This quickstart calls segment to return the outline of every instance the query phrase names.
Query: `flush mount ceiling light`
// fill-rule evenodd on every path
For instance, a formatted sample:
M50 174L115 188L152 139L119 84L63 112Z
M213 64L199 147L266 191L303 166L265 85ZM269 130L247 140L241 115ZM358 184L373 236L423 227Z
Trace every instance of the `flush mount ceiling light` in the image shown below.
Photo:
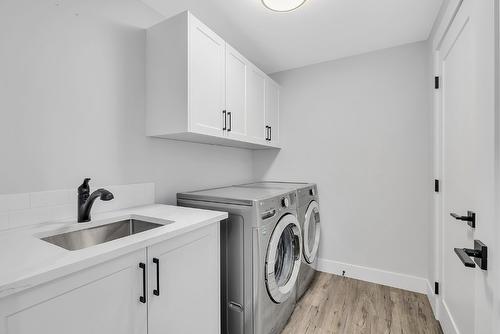
M274 11L281 12L288 12L296 9L303 5L306 1L307 0L262 0L263 5L267 8Z

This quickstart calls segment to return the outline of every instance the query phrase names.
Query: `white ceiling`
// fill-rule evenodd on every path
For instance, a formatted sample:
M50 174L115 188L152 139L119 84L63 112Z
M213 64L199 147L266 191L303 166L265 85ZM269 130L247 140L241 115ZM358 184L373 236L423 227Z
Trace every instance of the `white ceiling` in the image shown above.
M271 73L395 46L427 39L443 0L309 0L298 10L286 13L279 13L268 10L261 4L261 0L141 0L165 17L169 17L187 9L213 29L222 37L266 72Z

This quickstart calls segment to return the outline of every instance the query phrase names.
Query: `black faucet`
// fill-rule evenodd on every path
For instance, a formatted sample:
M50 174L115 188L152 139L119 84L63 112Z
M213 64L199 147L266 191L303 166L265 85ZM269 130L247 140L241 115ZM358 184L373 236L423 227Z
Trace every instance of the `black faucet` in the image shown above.
M90 213L94 202L98 197L103 201L109 201L113 199L114 195L106 189L99 189L90 194L90 188L89 184L90 178L85 178L82 184L78 188L78 223L89 222L91 219Z

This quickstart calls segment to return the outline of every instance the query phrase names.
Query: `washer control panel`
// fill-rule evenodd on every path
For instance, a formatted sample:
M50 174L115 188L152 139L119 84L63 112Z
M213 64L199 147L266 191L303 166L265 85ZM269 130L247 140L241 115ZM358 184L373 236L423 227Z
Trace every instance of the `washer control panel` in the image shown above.
M260 201L259 206L259 213L263 220L273 217L278 214L282 211L287 210L294 208L297 202L296 193L294 192L290 192L273 198Z

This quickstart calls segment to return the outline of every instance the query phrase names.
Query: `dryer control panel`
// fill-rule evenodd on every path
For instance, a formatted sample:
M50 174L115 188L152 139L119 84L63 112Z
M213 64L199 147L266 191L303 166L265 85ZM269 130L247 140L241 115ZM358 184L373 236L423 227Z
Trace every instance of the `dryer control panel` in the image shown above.
M318 186L314 185L312 186L300 189L296 192L298 192L299 201L299 205L302 206L308 205L311 199L317 199L318 195L317 187Z

